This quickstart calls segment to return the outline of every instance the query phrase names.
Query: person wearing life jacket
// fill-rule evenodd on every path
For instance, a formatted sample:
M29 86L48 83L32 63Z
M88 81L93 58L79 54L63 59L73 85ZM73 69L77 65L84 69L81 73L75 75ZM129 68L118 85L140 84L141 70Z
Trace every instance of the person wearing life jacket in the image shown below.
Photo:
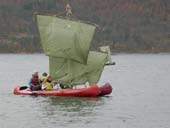
M41 77L40 80L41 85L41 89L44 90L45 88L45 84L47 79L47 75L49 75L45 72L44 72Z
M45 84L45 90L48 91L53 90L53 86L55 85L53 85L51 76L48 76L46 81Z
M32 77L29 82L30 89L33 91L41 90L40 79L39 81L38 71L34 71L32 75Z
M41 84L46 81L47 77L48 74L45 72L44 72L41 77L40 80L40 82Z

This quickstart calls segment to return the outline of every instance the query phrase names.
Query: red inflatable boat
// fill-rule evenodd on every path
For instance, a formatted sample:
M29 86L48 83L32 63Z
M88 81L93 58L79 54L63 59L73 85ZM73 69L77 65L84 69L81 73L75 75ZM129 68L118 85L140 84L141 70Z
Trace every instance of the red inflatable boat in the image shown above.
M14 94L23 95L28 95L45 96L66 96L83 97L94 97L107 95L111 93L112 92L112 88L110 84L108 83L106 83L106 84L100 87L96 85L95 84L90 86L91 87L76 89L60 89L48 91L32 91L28 89L24 89L21 87L17 85L14 89Z

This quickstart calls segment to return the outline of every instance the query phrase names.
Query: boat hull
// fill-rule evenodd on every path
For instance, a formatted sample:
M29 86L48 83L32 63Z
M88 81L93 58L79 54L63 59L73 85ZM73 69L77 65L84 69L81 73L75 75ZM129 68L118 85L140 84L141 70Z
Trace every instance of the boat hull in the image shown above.
M107 89L103 89L106 87L105 85L101 87L96 86L98 85L93 85L89 87L85 88L77 89L62 89L47 91L32 91L28 89L26 89L20 90L20 86L18 84L14 89L13 93L17 95L28 95L45 96L64 96L81 97L94 97L106 95L110 94L112 91L111 84L110 87L111 90L107 91L106 91ZM107 85L107 87L108 88L109 85ZM102 90L106 90L104 91Z
M111 87L110 83L106 83L106 84L100 87L99 86L100 91L99 96L109 95L112 91L112 85Z

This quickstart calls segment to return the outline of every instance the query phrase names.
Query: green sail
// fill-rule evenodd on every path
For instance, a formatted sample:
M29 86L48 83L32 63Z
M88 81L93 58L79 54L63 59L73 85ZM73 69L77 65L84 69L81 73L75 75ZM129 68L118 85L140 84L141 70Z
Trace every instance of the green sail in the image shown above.
M100 77L104 67L104 65L107 59L107 54L93 51L92 50L89 54L86 66L85 64L77 63L76 61L68 60L66 59L49 56L50 68L50 74L54 80L60 83L67 85L74 85L83 84L87 82L89 82L89 84L92 84L97 83Z
M106 64L112 64L113 63L111 57L111 51L109 46L102 46L98 48L100 49L99 50L102 52L108 53L107 54L107 60Z
M80 21L76 21L62 18L59 18L55 16L51 16L37 15L37 20L38 28L40 35L41 43L44 51L46 55L59 58L63 58L76 61L81 63L86 64L93 36L94 32L96 27L93 25L82 23Z
M41 43L44 51L49 57L49 64L50 76L51 74L53 80L59 83L66 85L76 85L83 84L87 82L91 84L97 83L100 77L107 59L107 54L105 53L96 52L92 51L91 52L89 51L96 26L89 24L79 22L81 21L76 21L68 19L61 18L53 16L49 16L37 15L37 20L38 28L40 35Z

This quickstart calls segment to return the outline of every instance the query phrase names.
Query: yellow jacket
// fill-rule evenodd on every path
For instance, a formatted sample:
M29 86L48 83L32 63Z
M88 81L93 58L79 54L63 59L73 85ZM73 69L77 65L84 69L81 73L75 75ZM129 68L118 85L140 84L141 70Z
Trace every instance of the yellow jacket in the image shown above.
M45 85L45 90L52 90L53 88L53 84L49 82L46 82Z
M47 77L46 76L42 76L40 79L41 83L45 82L47 79Z

